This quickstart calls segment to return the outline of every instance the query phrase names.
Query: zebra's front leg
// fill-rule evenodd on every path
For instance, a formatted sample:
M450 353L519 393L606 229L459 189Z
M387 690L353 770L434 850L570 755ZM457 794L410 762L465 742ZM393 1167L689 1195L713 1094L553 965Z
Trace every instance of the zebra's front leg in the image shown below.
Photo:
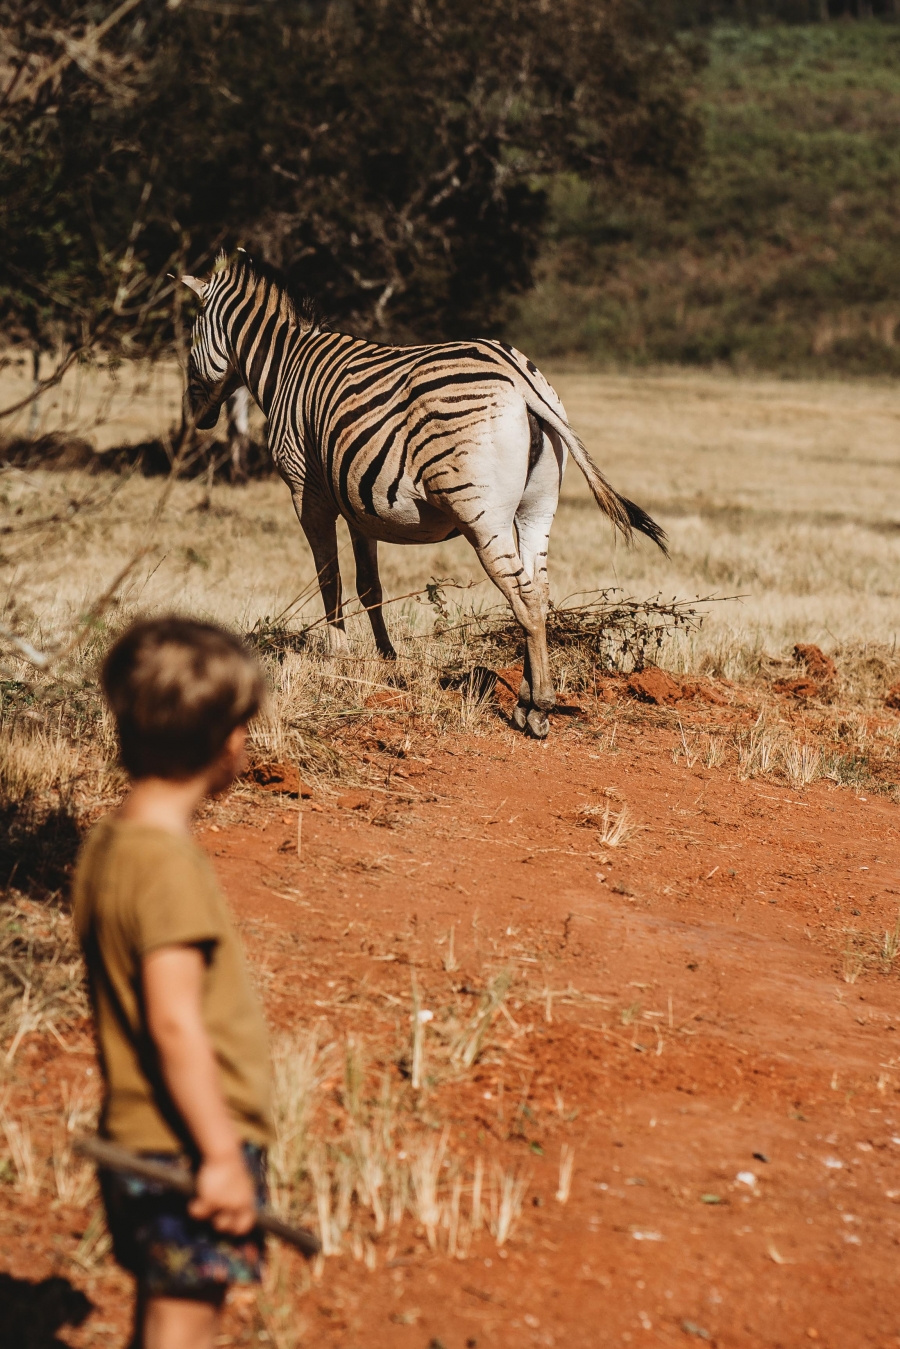
M384 659L396 660L396 652L392 644L383 619L382 604L383 595L378 567L377 542L362 535L351 526L350 531L356 565L357 591L358 598L367 611L378 651Z
M244 482L247 477L247 457L250 443L249 430L249 414L250 396L246 387L241 384L228 398L225 403L227 426L227 437L231 458L231 477L233 482Z
M312 552L327 622L329 651L332 656L343 654L349 650L342 609L342 588L338 557L336 522L337 517L295 496L294 500L297 513Z

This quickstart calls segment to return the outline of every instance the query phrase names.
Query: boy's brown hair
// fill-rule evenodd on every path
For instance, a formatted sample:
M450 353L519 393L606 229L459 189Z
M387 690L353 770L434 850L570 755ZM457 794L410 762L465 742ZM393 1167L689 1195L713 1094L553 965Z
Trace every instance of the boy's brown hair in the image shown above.
M102 665L102 686L117 724L121 762L132 777L187 778L212 765L234 729L252 719L262 705L266 689L257 663L236 636L212 624L171 616L137 621L113 644Z

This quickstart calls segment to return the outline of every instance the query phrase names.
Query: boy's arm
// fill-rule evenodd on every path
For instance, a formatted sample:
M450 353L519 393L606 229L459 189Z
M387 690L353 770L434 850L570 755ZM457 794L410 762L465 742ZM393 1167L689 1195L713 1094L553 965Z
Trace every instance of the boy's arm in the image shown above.
M240 1140L222 1093L218 1067L202 1017L201 995L204 966L202 951L189 945L157 948L142 959L142 975L148 1029L158 1051L163 1077L173 1100L201 1154L195 1197L188 1208L195 1218L210 1218L218 1230L235 1234L247 1232L255 1221L255 1197L253 1184L242 1155Z

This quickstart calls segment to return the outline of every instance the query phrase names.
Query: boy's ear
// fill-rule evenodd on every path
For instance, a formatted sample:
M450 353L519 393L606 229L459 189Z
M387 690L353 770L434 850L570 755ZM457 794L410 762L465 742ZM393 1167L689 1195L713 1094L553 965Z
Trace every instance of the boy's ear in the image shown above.
M181 282L194 292L202 301L204 297L207 287L206 283L193 276L185 274L180 278Z

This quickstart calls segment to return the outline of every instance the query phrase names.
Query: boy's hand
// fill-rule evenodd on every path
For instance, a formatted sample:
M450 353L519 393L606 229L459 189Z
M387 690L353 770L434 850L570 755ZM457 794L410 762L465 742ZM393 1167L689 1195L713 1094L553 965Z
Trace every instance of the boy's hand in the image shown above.
M253 1181L239 1149L235 1149L233 1153L204 1160L197 1174L196 1194L187 1207L191 1216L198 1219L209 1219L218 1231L241 1236L254 1226L256 1215L256 1199Z

